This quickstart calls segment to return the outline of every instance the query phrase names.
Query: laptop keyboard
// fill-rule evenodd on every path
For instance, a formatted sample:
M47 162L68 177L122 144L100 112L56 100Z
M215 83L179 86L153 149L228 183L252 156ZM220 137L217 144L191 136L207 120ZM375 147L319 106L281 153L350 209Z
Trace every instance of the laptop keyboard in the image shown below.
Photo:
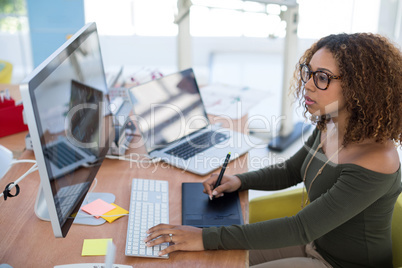
M202 152L212 147L217 144L222 142L229 138L228 136L222 133L213 131L209 131L204 133L189 140L165 152L166 153L186 160L192 157L197 154Z
M84 158L73 149L64 143L62 142L56 144L49 147L45 148L44 153L53 163L54 164L60 169L80 160Z

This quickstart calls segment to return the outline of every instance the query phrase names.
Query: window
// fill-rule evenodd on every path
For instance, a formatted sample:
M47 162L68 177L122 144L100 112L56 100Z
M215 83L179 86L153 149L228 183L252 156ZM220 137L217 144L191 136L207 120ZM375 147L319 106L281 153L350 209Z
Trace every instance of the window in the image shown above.
M286 6L249 1L237 0L192 0L190 28L192 36L217 36L276 37L284 37L286 32L286 23L280 19L280 12L286 10ZM174 21L174 17L177 12L177 0L121 0L117 1L103 0L85 0L85 14L87 22L92 21L97 22L99 33L103 35L128 35L151 36L177 36L178 28ZM299 21L298 34L300 38L311 38L315 39L332 33L365 31L366 32L377 32L380 4L380 0L298 0L299 6Z
M27 14L26 8L24 0L0 0L0 32L5 32L13 34L19 31L25 31L28 29Z
M177 26L174 22L174 15L177 7L176 0L121 0L112 2L109 0L85 0L84 4L85 8L85 18L88 23L93 21L97 23L98 32L102 35L130 35L153 36L176 36L178 31Z
M192 36L236 36L259 37L265 37L272 36L276 37L285 35L285 23L280 18L281 6L270 4L268 5L249 1L221 0L208 1L202 0L193 0L193 5L191 8L190 30Z
M285 37L286 23L280 19L280 12L286 10L286 6L282 6L271 4L265 4L248 1L222 0L207 1L205 0L193 0L193 6L191 10L191 34L194 36L238 36L261 37ZM299 0L299 15L298 36L301 38L311 38L315 39L333 33L350 32L377 32L378 21L380 5L380 0L339 0L335 2L331 0Z
M377 32L380 6L380 0L340 0L336 1L326 0L299 0L299 12L300 18L298 28L298 36L301 38L311 38L315 39L334 33L334 34L343 32L347 33L358 32Z

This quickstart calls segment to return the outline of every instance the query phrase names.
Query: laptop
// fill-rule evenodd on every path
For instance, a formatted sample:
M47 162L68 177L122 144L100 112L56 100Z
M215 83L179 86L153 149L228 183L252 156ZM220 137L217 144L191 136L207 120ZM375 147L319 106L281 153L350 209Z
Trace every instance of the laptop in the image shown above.
M210 124L199 90L193 70L191 68L133 87L129 91L131 101L143 142L149 155L153 158L158 158L174 166L199 175L207 175L221 166L227 154L231 152L231 161L251 150L253 144L249 136L229 129ZM229 124L234 122L227 117Z
M98 144L97 140L99 128L97 117L100 117L100 107L94 104L103 101L103 92L93 88L72 79L71 84L71 93L68 108L64 115L65 127L65 131L50 134L54 140L47 143L43 148L45 157L49 160L51 174L49 174L52 179L56 179L79 168L88 164L94 163L97 159L99 148L92 144ZM43 122L47 125L52 124L48 122Z
M47 144L44 150L44 156L48 159L50 167L51 173L49 175L51 179L56 179L75 170L80 167L89 163L95 162L97 158L94 155L90 154L88 150L83 150L73 145L64 137L59 136L57 140L54 142Z

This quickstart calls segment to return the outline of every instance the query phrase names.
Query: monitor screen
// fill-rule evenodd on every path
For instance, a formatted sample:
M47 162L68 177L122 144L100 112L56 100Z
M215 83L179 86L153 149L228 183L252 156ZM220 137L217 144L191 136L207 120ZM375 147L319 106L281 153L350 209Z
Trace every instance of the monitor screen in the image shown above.
M65 237L73 221L71 214L77 212L109 148L109 140L113 140L114 130L110 113L107 111L108 103L105 97L107 89L99 41L95 23L89 23L81 29L30 74L20 85L25 114L41 179L41 186L35 207L35 211L41 219L49 217L56 237Z
M133 107L144 142L148 152L165 146L209 125L209 121L205 111L193 70L190 68L149 82L132 88L129 91Z

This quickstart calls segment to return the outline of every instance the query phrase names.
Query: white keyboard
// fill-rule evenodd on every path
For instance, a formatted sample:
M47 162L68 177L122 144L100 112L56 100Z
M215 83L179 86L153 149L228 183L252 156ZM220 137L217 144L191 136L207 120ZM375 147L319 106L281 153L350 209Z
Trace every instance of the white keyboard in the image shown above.
M159 257L158 252L168 247L169 243L165 243L152 247L147 247L143 241L147 236L146 231L150 228L160 223L169 223L169 190L168 181L139 179L135 178L132 181L132 187L130 203L130 210L127 230L127 234L125 252L126 256L144 257L161 258L168 258L168 254Z

